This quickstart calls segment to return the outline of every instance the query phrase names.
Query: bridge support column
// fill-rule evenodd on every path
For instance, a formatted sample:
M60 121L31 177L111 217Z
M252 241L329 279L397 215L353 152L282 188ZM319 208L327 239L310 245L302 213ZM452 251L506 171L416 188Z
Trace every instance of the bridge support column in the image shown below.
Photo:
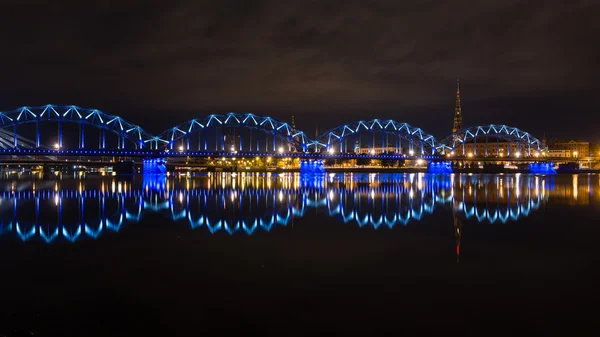
M167 170L166 163L166 159L164 158L144 158L142 164L142 174L146 175L157 174L166 174Z
M40 134L39 125L39 121L36 120L36 148L39 148L40 146Z
M63 148L63 133L62 124L59 120L58 125L58 148L61 149Z
M302 159L300 163L300 173L303 174L312 174L325 173L324 163L323 160Z
M452 162L446 161L430 161L428 164L428 173L451 173L453 172L452 167Z
M529 169L530 173L535 174L556 174L556 170L554 168L554 163L552 162L539 162L537 163L533 163L529 164Z
M80 142L79 147L80 149L84 149L85 147L85 137L84 124L82 123L79 124L80 132Z

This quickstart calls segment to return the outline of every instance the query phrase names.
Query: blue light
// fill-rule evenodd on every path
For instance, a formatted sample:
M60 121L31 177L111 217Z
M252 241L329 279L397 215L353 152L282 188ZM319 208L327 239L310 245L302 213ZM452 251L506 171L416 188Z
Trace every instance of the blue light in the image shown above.
M530 171L530 173L537 174L556 174L556 170L554 168L554 163L550 162L545 162L547 163L532 163L529 165Z

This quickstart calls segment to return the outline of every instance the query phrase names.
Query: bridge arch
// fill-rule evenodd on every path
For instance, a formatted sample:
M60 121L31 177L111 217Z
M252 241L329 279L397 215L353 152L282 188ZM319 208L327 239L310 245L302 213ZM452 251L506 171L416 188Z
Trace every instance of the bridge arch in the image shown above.
M306 152L311 141L304 132L293 128L290 124L265 116L260 116L250 113L237 113L231 112L224 114L212 114L205 117L187 121L165 131L153 139L155 149L164 148L189 151L189 150L206 151L275 152L281 151ZM229 134L224 133L223 129L229 132L234 129L239 130L237 134L233 131ZM253 134L255 130L261 133Z
M327 131L319 136L310 146L317 152L325 150L331 152L355 152L357 148L374 154L377 148L377 152L391 152L401 154L413 154L418 155L435 154L436 150L436 142L435 137L419 128L410 125L406 123L399 122L392 120L386 120L375 119L367 121L362 120L340 125ZM365 147L363 133L367 133L371 136L366 139L367 146ZM375 139L375 133L381 133L381 139ZM408 148L403 147L402 141L408 142ZM352 140L352 145L348 148L348 140ZM393 137L390 144L390 134Z
M106 148L106 131L117 136L116 145L117 149L125 149L127 142L136 149L142 149L153 137L139 126L129 122L118 116L108 114L97 109L89 109L71 105L67 106L55 105L45 105L34 107L23 107L7 112L0 112L0 127L3 147L23 148L76 148L72 145L65 146L63 142L63 123L73 123L79 126L77 133L77 149L89 148L84 126L91 126L97 130L98 139L94 140L98 148ZM41 137L42 132L39 124L56 123L56 144L42 144ZM20 130L22 125L35 124L35 130ZM12 132L12 144L7 144L7 138ZM24 135L26 131L31 131L31 139Z
M488 125L476 126L462 129L441 140L438 146L438 150L441 154L463 156L484 156L507 157L511 156L538 157L546 154L547 148L540 140L527 132L512 126L493 124Z

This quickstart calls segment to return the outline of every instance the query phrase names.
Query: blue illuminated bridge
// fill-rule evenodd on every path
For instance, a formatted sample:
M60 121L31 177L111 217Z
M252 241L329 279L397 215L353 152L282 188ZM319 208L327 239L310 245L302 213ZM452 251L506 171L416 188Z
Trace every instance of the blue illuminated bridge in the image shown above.
M375 119L349 122L333 128L314 138L288 124L266 116L260 116L250 113L237 113L213 114L190 120L170 128L157 135L147 132L140 126L117 116L99 110L70 106L45 105L36 107L23 107L10 111L0 113L0 154L12 159L50 158L76 156L102 156L139 158L242 157L291 157L305 160L357 158L384 159L424 159L485 157L521 160L528 158L542 160L547 150L538 139L527 132L514 127L503 125L476 126L461 130L440 140L422 129L399 121Z

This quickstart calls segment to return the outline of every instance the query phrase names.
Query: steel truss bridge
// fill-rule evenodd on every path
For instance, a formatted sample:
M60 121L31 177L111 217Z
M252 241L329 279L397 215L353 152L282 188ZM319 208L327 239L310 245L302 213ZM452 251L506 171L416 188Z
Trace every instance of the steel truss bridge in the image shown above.
M108 156L131 157L186 157L273 156L322 159L326 158L347 159L365 158L383 159L422 158L429 159L452 156L457 158L480 157L503 157L535 158L542 157L547 150L539 140L527 132L511 126L499 125L474 126L461 130L438 141L434 136L420 128L398 121L377 119L356 121L340 125L314 138L288 124L269 117L246 113L211 114L201 118L193 119L170 128L157 135L151 134L138 125L119 117L99 110L70 106L47 105L35 107L23 107L10 111L0 113L0 155L15 157L50 156ZM504 152L499 142L508 150Z

